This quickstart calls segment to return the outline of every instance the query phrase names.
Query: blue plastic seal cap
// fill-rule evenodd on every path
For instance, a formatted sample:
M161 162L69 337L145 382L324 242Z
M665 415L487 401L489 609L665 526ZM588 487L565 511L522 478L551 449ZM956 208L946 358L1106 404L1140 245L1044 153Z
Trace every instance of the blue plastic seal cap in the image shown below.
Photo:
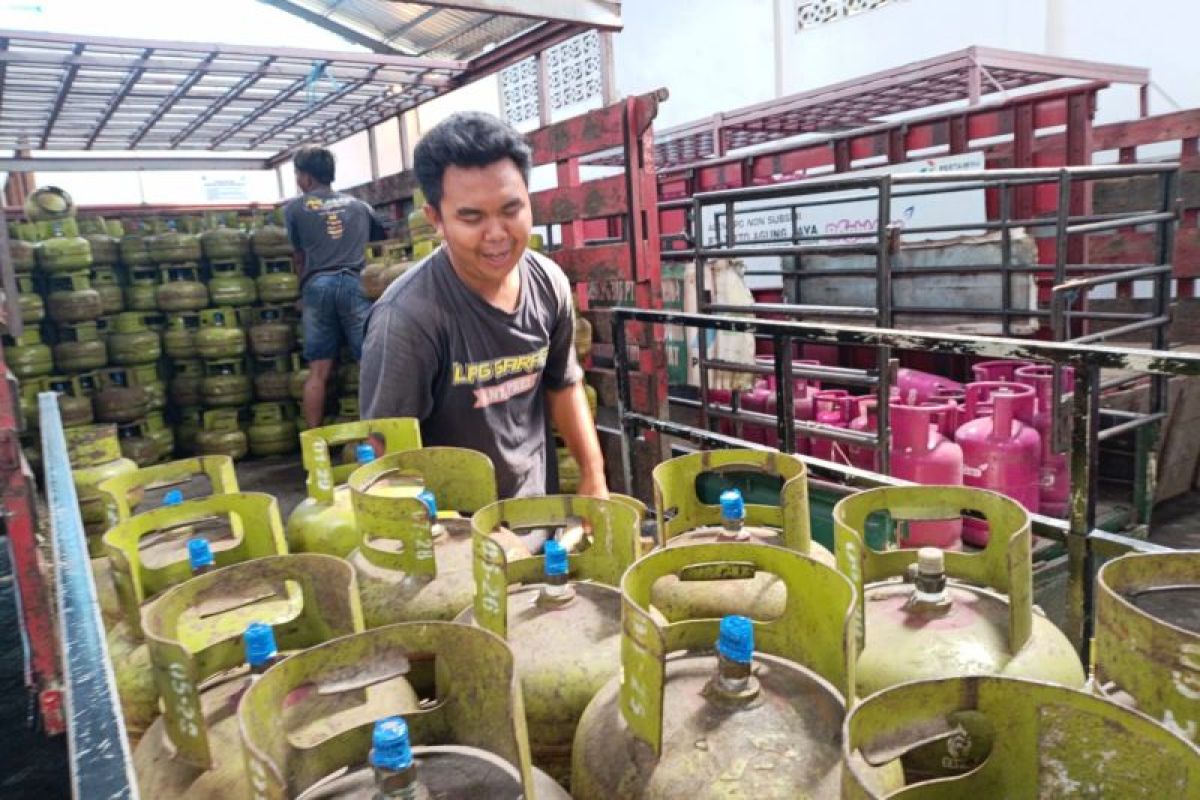
M214 559L210 544L208 540L204 538L197 537L188 540L188 551L190 567L194 571L204 567L213 565Z
M183 500L182 492L178 489L171 489L163 495L162 504L164 506L175 506L181 504Z
M720 496L720 500L721 514L723 519L732 520L742 520L745 516L745 506L742 494L738 489L734 488L723 491Z
M748 617L737 615L730 615L722 618L720 623L717 649L720 654L731 661L744 664L752 662L754 648L754 636L753 623Z
M356 448L356 460L361 465L370 463L374 461L376 457L375 449L372 445L366 442L360 442Z
M567 575L569 571L568 564L568 555L566 549L558 542L551 539L546 542L543 550L545 558L544 570L547 577Z
M247 628L244 635L245 657L248 664L253 667L262 665L276 655L278 651L273 628L263 623L253 622Z
M424 503L431 519L436 519L438 512L436 497L433 492L427 489L422 489L418 494L417 498Z
M376 721L373 732L372 747L369 756L370 764L374 767L387 770L398 771L406 769L412 765L413 759L408 727L404 719L398 715Z

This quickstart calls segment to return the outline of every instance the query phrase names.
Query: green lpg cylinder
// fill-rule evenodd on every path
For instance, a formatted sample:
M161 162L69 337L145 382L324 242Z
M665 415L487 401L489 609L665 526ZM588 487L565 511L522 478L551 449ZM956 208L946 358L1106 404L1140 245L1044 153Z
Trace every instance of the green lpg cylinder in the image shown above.
M290 239L284 225L282 208L275 208L267 215L261 224L256 226L250 237L252 249L255 256L263 260L287 258L291 256L293 251Z
M1031 532L1028 512L1017 502L992 491L950 486L867 489L842 499L833 509L838 565L865 598L857 619L859 654L855 684L862 697L907 681L966 675L998 675L1029 678L1076 688L1084 686L1085 676L1079 657L1065 635L1032 604ZM991 529L988 544L982 552L970 554L927 548L878 552L864 545L864 532L870 515L884 512L903 525L912 521L957 518L964 509L981 513ZM988 735L973 719L963 719L964 734L954 742L941 741L906 756L908 775L938 776L971 768L987 755Z
M119 425L118 429L121 451L123 455L133 461L140 467L144 467L154 464L159 458L159 447L155 440L150 437L145 419Z
M69 193L60 187L52 186L37 187L24 201L24 210L27 218L34 221L65 220L74 216L75 212L75 204Z
M35 377L19 380L20 399L19 404L22 420L21 431L30 431L38 428L40 424L38 402L38 394L45 389L45 377ZM40 448L40 438L37 444ZM34 474L41 474L39 471Z
M46 282L48 293L46 299L46 305L50 318L60 324L94 320L102 314L103 308L99 292L91 287L89 273L86 269L75 272L56 273L49 276Z
M167 390L166 383L162 380L157 363L135 365L129 368L131 379L145 390L148 400L148 411L162 410L166 409L166 394Z
M177 407L198 406L202 404L201 384L204 374L204 362L197 359L175 361L173 366L174 374L169 383L169 398L172 404Z
M163 411L157 410L148 412L145 419L146 435L155 443L157 455L154 460L161 461L171 457L174 453L175 445L174 432L166 423Z
M31 223L9 223L9 254L14 271L18 273L27 273L33 271L37 264L37 226Z
M340 394L348 396L357 396L359 388L360 372L359 364L355 362L340 364L337 374L338 386Z
M448 622L403 623L340 638L302 651L271 668L249 688L237 709L248 769L258 797L270 800L332 798L367 800L382 797L568 800L568 795L544 774L532 766L513 656L501 639L479 628ZM437 669L437 693L418 709L390 709L378 705L374 722L365 724L356 717L316 720L311 727L323 732L319 739L301 736L286 723L298 698L315 686L334 710L361 701L363 688L407 673L412 663L434 662Z
M196 336L200 329L200 314L196 312L176 312L168 315L167 327L162 336L164 350L167 356L174 360L185 360L196 359L199 355L196 343Z
M198 262L202 257L201 243L199 237L191 233L179 231L179 224L170 219L162 231L147 238L147 247L151 260L158 264L172 264L188 262Z
M300 353L294 353L291 357L292 362L291 375L289 382L289 394L291 398L297 402L302 402L303 398L303 389L308 376L309 371L303 358Z
M92 370L105 366L108 362L108 352L106 344L101 338L96 322L84 322L57 326L58 343L53 346L54 363L62 370L73 372Z
M287 521L287 537L291 552L320 552L346 557L359 543L349 488L343 485L358 464L357 444L367 443L378 455L418 449L421 445L419 423L412 418L361 421L310 429L300 433L302 459L306 474L307 497L292 512ZM341 463L335 463L332 453L336 449L342 454ZM348 463L344 455L348 446L351 458Z
M112 267L118 264L120 259L120 233L114 235L104 217L81 218L78 223L80 233L89 243L92 254L93 264L98 267ZM118 222L116 230L120 230Z
M204 410L202 406L197 405L193 406L180 407L174 410L176 446L182 454L193 455L197 453L197 437L203 427L203 418Z
M259 308L253 310L253 320L248 335L251 352L257 357L263 358L289 355L295 346L294 321L294 311L288 306L272 305Z
M157 286L155 295L157 308L165 312L197 311L207 307L209 303L209 291L200 280L200 270L196 263L160 264L161 284Z
M299 282L291 256L284 258L264 258L261 263L261 271L255 281L259 298L265 303L281 303L294 302L300 295Z
M424 193L421 189L415 189L413 197L413 211L408 215L407 220L409 239L414 245L421 242L432 242L439 241L440 237L435 225L430 221L424 210L427 203Z
M104 554L100 535L108 528L104 497L98 488L104 481L137 471L137 464L122 456L116 426L109 424L66 428L65 433L80 512L88 539L89 553L95 558Z
M206 539L195 539L192 563L197 576L167 591L144 612L143 627L162 702L163 715L152 724L134 751L133 764L142 796L164 798L241 798L254 794L243 760L236 705L249 686L289 653L363 630L352 569L334 557L313 554L270 556L213 570ZM379 707L413 711L419 702L406 680L400 676L366 687L359 701L340 711L359 722L370 722ZM288 707L291 720L321 707L319 694ZM302 724L291 734L304 736Z
M204 364L204 374L200 388L202 400L207 407L235 407L247 404L251 399L251 386L249 377L245 373L245 363L240 359L207 360Z
M146 311L157 310L158 268L151 266L129 267L129 285L125 287L124 292L125 305L129 310Z
M107 316L124 311L125 305L124 291L120 285L116 271L112 266L98 266L92 269L91 278L91 285L99 294L101 299L102 313Z
M43 299L36 289L34 276L25 274L16 275L20 315L24 325L35 325L45 319L45 305Z
M360 410L357 396L346 397L338 397L338 411L334 421L336 423L345 423L354 421L360 419Z
M123 423L130 422L143 417L150 410L151 398L146 388L138 384L131 369L123 367L108 367L97 371L99 387L93 399L93 403L97 419L104 422Z
M253 380L255 397L259 402L290 401L291 360L286 356L278 356L269 358L260 358L255 360L253 366L254 375Z
M200 357L207 359L223 359L240 357L245 354L246 346L245 332L239 326L236 312L231 308L212 308L199 312L199 329L195 336L196 351Z
M93 263L91 247L88 241L79 235L77 223L71 218L59 221L41 223L39 227L41 242L37 249L38 266L44 271L50 273L86 271L90 269Z
M202 412L201 429L195 434L195 451L201 455L225 455L235 460L245 457L248 451L248 443L246 434L240 426L239 411L235 408L219 408Z
M812 540L806 468L798 457L778 452L728 449L694 453L665 461L652 470L660 541L667 548L712 542L731 543L757 543L781 546L809 555L832 566L833 555ZM761 620L775 618L784 608L783 584L771 573L761 573L750 578L726 581L712 585L677 581L668 575L654 589L654 606L670 620L700 617L715 618L733 613ZM738 487L754 481L780 485L777 501L747 503ZM702 482L711 475L724 482L719 504L704 503L697 492Z
M193 577L188 555L188 540L200 536L209 540L217 568L257 558L286 554L277 502L273 496L259 493L221 494L182 502L173 497L168 504L135 515L108 530L103 537L104 551L110 560L113 580L121 606L122 618L106 635L126 726L131 738L138 739L158 716L158 694L141 625L141 609L158 594Z
M53 371L53 360L51 348L43 342L39 329L35 326L24 330L21 335L15 338L6 334L3 337L3 347L4 359L15 376L23 380L48 375Z
M93 411L92 400L85 390L83 383L78 376L50 376L44 379L44 390L58 392L57 402L63 427L67 428L93 424Z
M213 306L247 306L257 301L257 291L254 281L245 274L243 264L237 261L227 261L223 262L210 262L211 277L208 288Z
M571 749L579 719L595 694L620 672L621 594L617 587L624 572L638 558L641 517L640 510L619 500L564 495L502 500L478 511L472 518L475 586L473 605L460 614L456 621L472 622L506 639L513 651L522 688L533 762L569 789ZM543 557L514 559L508 542L512 530L559 527L563 541L548 540ZM563 543L578 536L581 553L569 554Z
M222 494L237 494L239 488L232 460L225 456L214 455L197 458L187 458L138 469L103 482L98 487L104 507L107 521L110 527L122 523L135 514L148 510L142 503L151 503L151 497L156 491L173 488L179 490L181 501L185 492L188 498Z
M1095 600L1094 683L1098 692L1110 699L1141 711L1194 743L1200 743L1200 603L1200 551L1134 554L1108 562L1098 571Z
M125 225L125 231L120 240L120 255L121 263L131 268L151 265L153 263L147 246L147 240L150 230L144 220L130 220Z
M792 550L761 544L706 543L654 551L631 566L622 579L621 670L590 702L579 724L573 746L571 791L576 800L663 798L836 798L840 796L842 723L854 699L853 613L858 601L851 583L833 568ZM759 571L772 572L786 587L786 609L770 622L755 622L742 615L666 622L652 609L652 585L665 576L712 583ZM903 782L899 764L883 762L870 771L871 783L891 789Z
M223 218L217 223L218 227L212 228L203 232L200 236L204 257L210 261L246 261L250 255L250 240L245 232L235 227L226 227L227 220Z
M417 620L452 620L471 602L475 589L472 567L471 515L497 499L494 469L489 458L478 452L461 448L433 447L394 453L375 459L370 444L364 444L363 464L347 480L352 500L352 514L337 517L348 533L355 533L357 545L347 557L357 572L367 627ZM509 533L508 546L528 554L518 540Z
M247 432L250 453L255 456L277 455L294 452L298 447L298 433L296 425L288 411L290 404L274 402L252 404L251 409L252 418Z
M848 716L842 746L845 754L842 798L849 800L881 800L885 797L925 800L945 798L1066 798L1071 797L1141 799L1200 797L1200 748L1138 713L1087 693L1032 680L995 676L958 676L907 683L878 693L860 702ZM884 792L870 783L869 765L927 745L931 738L951 742L950 750L962 745L960 718L975 717L994 734L988 758L976 768L963 774L922 783L915 780L896 793Z

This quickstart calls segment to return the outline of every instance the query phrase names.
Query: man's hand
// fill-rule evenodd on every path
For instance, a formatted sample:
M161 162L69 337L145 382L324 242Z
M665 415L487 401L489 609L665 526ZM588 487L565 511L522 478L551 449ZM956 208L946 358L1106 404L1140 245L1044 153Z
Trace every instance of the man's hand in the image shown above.
M590 472L581 474L578 489L578 494L582 495L595 497L601 499L609 499L609 494L605 477L602 469L594 473Z
M604 474L604 465L596 431L582 383L577 383L561 389L545 391L552 420L556 429L580 467L578 494L608 499L608 491Z

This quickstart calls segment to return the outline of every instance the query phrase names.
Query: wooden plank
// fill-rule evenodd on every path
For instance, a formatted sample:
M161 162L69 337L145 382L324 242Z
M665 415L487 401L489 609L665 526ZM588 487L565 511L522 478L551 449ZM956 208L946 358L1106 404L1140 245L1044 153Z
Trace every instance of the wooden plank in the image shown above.
M625 175L620 174L606 178L584 182L580 185L550 189L532 193L531 197L534 225L560 224L579 219L590 219L624 214L629 208Z
M587 112L587 113L531 132L526 138L533 152L533 164L540 165L578 157L623 145L623 107L619 104Z
M643 413L658 416L658 406L660 402L657 396L655 376L630 371L630 387L633 410ZM615 371L611 368L594 367L587 370L585 380L596 390L599 406L615 408L617 404L617 384Z
M1094 190L1093 201L1094 212L1098 214L1156 211L1161 207L1160 192L1160 179L1155 176L1140 176L1092 182ZM1200 171L1182 169L1179 175L1178 194L1181 199L1183 208L1200 208Z
M1093 132L1093 143L1095 151L1115 150L1124 147L1176 140L1191 137L1200 136L1200 109L1189 109L1181 111L1133 120L1096 126Z
M1089 263L1106 264L1154 263L1154 235L1149 233L1130 232L1089 236ZM1175 251L1173 260L1174 276L1178 278L1192 278L1200 276L1200 228L1180 228L1176 234Z
M601 282L626 281L632 278L631 253L629 243L622 243L588 246L552 251L547 254L560 265L572 282Z

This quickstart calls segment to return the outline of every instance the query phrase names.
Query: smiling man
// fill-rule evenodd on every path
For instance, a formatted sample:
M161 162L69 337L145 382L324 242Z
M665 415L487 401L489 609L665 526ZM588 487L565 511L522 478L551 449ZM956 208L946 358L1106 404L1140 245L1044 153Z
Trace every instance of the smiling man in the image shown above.
M554 452L547 440L546 409L581 468L579 493L607 497L601 452L582 385L582 371L575 358L573 309L569 281L555 262L526 248L532 222L528 183L532 155L520 135L492 115L460 112L431 129L415 148L415 172L428 203L423 211L445 239L442 247L391 285L373 307L367 324L360 378L360 404L364 418L409 416L420 419L424 444L471 448L487 454L495 465L501 498L545 494L548 458Z

